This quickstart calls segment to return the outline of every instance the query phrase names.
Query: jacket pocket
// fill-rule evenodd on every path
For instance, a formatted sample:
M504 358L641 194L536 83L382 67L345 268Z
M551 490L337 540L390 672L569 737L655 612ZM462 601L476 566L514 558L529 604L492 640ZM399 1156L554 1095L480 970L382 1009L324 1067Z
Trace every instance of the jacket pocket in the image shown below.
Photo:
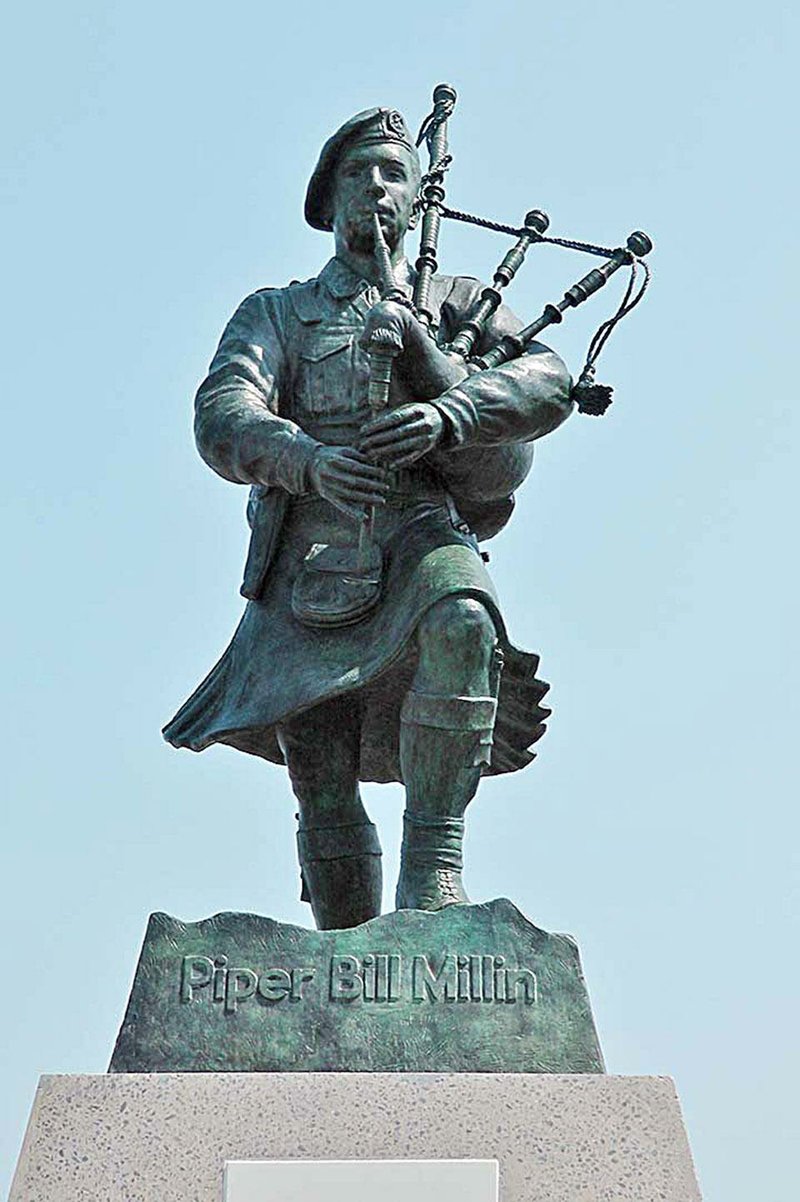
M352 393L354 373L354 333L350 331L313 329L308 332L299 351L298 373L295 389L295 401L297 414L301 417L303 413L316 416L348 412L352 407Z

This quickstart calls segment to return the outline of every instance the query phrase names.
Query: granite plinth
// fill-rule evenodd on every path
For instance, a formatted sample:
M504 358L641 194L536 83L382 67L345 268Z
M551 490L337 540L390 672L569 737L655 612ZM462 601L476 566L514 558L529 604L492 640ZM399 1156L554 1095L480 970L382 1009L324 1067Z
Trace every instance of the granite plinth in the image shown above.
M8 1202L221 1202L226 1160L453 1159L497 1159L502 1202L699 1202L700 1194L673 1084L668 1078L624 1078L602 1075L309 1073L245 1074L210 1073L42 1077Z
M127 1011L111 1061L110 1072L298 1071L602 1072L604 1067L576 945L569 936L546 933L529 922L510 901L500 899L481 905L453 905L439 912L399 911L347 930L313 931L250 914L224 914L196 923L182 923L164 914L151 915Z

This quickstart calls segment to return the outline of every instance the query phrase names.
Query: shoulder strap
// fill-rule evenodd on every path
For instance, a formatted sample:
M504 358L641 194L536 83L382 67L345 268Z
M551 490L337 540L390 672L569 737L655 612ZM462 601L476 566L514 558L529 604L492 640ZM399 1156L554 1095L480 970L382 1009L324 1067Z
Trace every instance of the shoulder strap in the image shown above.
M314 278L303 282L293 281L286 290L289 301L298 319L304 324L313 324L321 321L323 316L322 306L319 294L318 278Z

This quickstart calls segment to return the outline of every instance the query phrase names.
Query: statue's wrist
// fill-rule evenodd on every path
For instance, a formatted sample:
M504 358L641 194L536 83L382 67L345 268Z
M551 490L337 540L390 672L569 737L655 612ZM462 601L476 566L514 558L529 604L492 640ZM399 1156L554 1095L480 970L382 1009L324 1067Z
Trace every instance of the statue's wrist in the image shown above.
M428 402L438 415L441 420L441 425L437 439L433 448L434 451L441 451L449 449L455 442L455 432L453 424L445 407L439 405L436 401Z
M321 467L327 448L326 444L313 440L315 445L309 447L309 452L305 474L306 478L307 492L320 493L321 479Z

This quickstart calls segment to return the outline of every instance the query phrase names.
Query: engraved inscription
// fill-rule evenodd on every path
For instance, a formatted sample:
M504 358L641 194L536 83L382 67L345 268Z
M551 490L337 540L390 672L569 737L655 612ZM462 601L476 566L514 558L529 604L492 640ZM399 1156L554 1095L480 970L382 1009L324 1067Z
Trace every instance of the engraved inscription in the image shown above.
M367 1002L395 1002L401 999L401 979L402 959L399 954L377 953L365 956L360 961L356 956L349 955L331 958L330 967L330 999L336 1001L361 999Z
M222 1002L225 1013L234 1013L240 1003L256 996L270 1002L280 1002L287 998L295 1003L304 1000L304 987L315 978L314 968L270 968L259 973L247 967L228 967L227 957L184 956L181 964L180 995L181 1002L189 1003L195 1000L198 993L211 985L210 994L212 1002Z
M437 963L424 955L414 956L412 963L412 997L414 1001L502 1002L512 1004L521 999L526 1004L534 1004L538 997L537 980L534 972L526 968L508 968L505 956L488 954L459 955L446 953Z
M345 953L332 956L327 967L327 997L332 1003L389 1005L406 1000L416 1004L447 1003L535 1004L539 1001L537 976L530 967L509 965L505 955L475 952L446 952L435 955L404 956L396 952L375 952L360 957ZM318 988L318 974L314 967L270 966L262 969L230 964L227 956L184 955L181 962L179 992L181 1003L209 1001L220 1004L224 1014L234 1014L243 1002L278 1004L304 1002L308 990Z

